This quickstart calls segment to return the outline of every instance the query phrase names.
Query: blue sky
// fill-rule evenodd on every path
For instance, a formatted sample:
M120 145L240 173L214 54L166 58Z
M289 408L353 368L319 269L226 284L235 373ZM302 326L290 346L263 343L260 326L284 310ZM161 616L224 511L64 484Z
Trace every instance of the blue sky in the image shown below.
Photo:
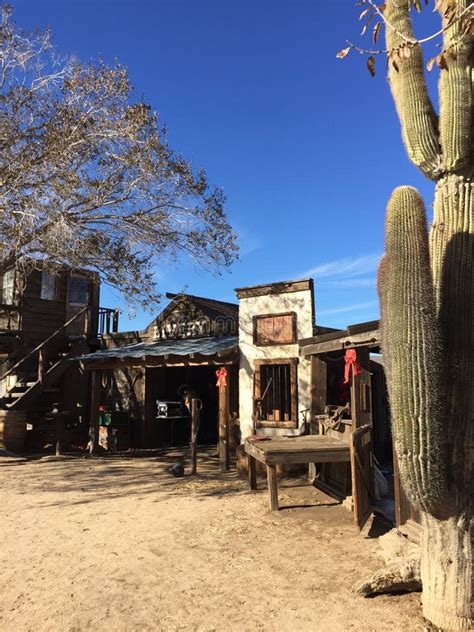
M334 56L348 38L356 38L360 25L353 0L13 0L16 21L25 28L50 26L58 49L88 60L100 54L107 62L117 58L128 67L138 97L144 96L168 126L170 145L207 171L210 181L224 188L230 218L240 237L241 260L218 278L210 275L188 260L157 268L158 286L162 292L187 290L191 293L233 302L235 287L308 276L315 278L316 319L319 324L337 327L378 317L378 303L375 288L375 271L383 246L384 207L392 189L403 183L418 186L430 210L433 186L410 164L403 149L397 120L385 75L385 60L377 59L377 76L371 79L363 58L355 55L339 61ZM102 305L124 307L120 328L142 328L164 305L152 307L152 314L140 313L131 321L118 292L102 289Z

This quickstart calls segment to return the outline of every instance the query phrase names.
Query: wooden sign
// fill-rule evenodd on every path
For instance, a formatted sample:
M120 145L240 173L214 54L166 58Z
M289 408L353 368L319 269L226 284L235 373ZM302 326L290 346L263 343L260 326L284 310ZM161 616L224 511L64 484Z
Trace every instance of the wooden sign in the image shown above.
M254 317L254 344L258 346L275 345L293 344L297 342L296 318L296 312L287 312L289 313L260 315Z

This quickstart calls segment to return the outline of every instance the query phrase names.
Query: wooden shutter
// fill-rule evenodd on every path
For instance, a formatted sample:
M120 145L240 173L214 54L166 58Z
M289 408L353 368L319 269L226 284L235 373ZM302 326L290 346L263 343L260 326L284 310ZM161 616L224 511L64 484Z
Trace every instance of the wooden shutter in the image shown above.
M258 346L293 344L297 342L296 316L296 312L286 312L288 313L258 315L253 317L254 344Z

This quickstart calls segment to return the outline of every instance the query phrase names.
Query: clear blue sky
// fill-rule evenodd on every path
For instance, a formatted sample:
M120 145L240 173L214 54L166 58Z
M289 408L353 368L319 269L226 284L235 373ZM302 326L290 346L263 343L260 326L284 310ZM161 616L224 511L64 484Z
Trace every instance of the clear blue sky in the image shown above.
M398 123L386 80L384 59L377 60L378 75L371 79L362 57L334 58L347 37L354 38L360 28L353 0L12 0L17 22L25 28L50 26L58 49L87 60L100 54L107 62L117 58L128 67L137 95L145 98L168 125L170 144L198 166L204 166L211 182L224 187L229 215L240 236L241 260L219 278L204 273L188 261L157 269L161 292L187 290L191 293L233 301L235 287L308 276L315 277L316 319L319 324L341 326L378 317L375 277L376 263L383 249L383 226L386 201L395 185L410 184L418 187L430 207L433 187L410 165L402 146ZM163 305L129 320L125 311L121 328L142 328ZM124 305L118 294L104 288L101 303L109 306Z

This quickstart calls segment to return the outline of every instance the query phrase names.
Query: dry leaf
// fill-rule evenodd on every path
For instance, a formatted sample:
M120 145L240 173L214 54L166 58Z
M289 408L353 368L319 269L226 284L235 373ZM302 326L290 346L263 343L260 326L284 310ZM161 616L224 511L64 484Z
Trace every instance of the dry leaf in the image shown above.
M341 58L345 58L348 54L350 52L351 48L349 45L348 47L341 50L336 54L336 58L343 59Z
M373 55L372 55L368 58L367 63L367 67L372 77L376 76L375 75L375 59Z
M434 64L436 61L436 57L431 57L427 63L427 68L428 72L431 72L432 68L433 68Z
M377 42L378 37L380 29L382 23L380 22L379 22L374 26L373 33L373 43L376 44Z

